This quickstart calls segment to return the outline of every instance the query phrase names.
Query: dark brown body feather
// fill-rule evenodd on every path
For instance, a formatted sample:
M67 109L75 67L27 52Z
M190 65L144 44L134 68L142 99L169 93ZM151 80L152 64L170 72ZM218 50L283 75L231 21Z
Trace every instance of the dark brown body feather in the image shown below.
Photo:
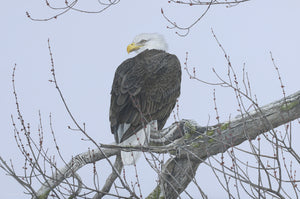
M180 94L181 74L181 68L180 63L177 57L164 51L152 49L154 50L146 50L132 58L125 60L116 70L111 92L110 116L111 130L115 137L116 142L119 143L125 140L139 130L148 123L153 120L157 120L158 126L158 130L162 129L174 107ZM119 125L125 123L130 124L130 126L120 139L118 136L117 131Z

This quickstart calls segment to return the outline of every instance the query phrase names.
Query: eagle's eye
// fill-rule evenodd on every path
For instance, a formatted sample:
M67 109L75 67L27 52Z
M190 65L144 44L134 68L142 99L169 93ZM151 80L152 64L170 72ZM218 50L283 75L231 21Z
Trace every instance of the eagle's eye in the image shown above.
M143 39L137 43L142 44L143 44L147 42L148 40Z

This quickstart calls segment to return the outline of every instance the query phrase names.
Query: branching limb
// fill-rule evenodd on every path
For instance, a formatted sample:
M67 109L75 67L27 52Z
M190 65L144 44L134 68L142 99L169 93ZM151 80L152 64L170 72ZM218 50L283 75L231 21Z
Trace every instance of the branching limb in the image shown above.
M186 123L185 127L190 126L189 131L182 130L186 135L178 140L182 140L182 145L178 146L179 152L176 157L169 159L163 167L163 179L168 179L167 182L162 182L164 193L159 193L167 198L176 198L192 180L196 170L190 168L196 168L208 157L224 152L232 146L236 146L249 139L252 140L258 136L290 121L292 121L300 117L300 91L278 101L269 104L261 108L260 111L256 111L244 116L245 117L240 116L232 121L219 124L218 126L213 127L209 127L205 133L202 132L203 127L199 126L190 125ZM281 197L280 193L265 187L265 190L273 193L280 197ZM158 187L149 195L158 194L162 188ZM184 175L189 177L182 177L183 173L189 175ZM252 183L248 181L244 181L247 183ZM251 184L253 186L259 187L259 186ZM172 188L176 186L176 190Z
M53 175L51 179L44 183L37 193L38 198L45 198L44 196L49 194L49 192L59 185L62 181L70 177L74 176L77 170L88 164L93 163L106 158L117 154L119 150L115 149L104 149L100 151L96 149L96 150L89 151L84 153L82 153L76 156L63 168L58 171Z
M189 25L183 26L185 25L179 25L168 17L161 8L161 13L166 20L169 24L170 25L166 27L168 28L177 30L182 32L174 32L178 35L184 37L188 35L190 31L195 25L199 23L207 13L210 10L211 6L218 5L226 5L227 8L239 5L241 3L242 3L246 2L251 0L235 0L229 1L225 0L221 1L217 0L208 0L204 1L194 0L184 0L180 1L174 0L170 0L167 2L172 3L170 2L182 5L191 6L207 6L207 7L197 19Z
M33 18L29 12L26 12L27 17L32 20L35 21L49 21L57 18L71 11L73 11L88 14L98 14L103 12L112 6L116 5L117 4L121 1L119 0L107 0L106 2L102 2L101 0L95 1L95 3L101 6L97 9L93 11L91 10L87 10L81 9L78 7L75 6L78 4L79 0L71 0L70 2L67 0L62 1L60 2L64 2L64 6L58 7L54 6L47 0L45 2L47 7L54 11L58 12L58 13L45 18Z
M145 151L170 153L176 156L169 159L163 166L163 170L161 178L161 183L150 195L156 194L163 195L167 198L174 198L181 194L189 183L193 180L196 171L201 162L211 156L224 152L231 147L238 145L247 140L255 138L261 134L295 119L300 118L300 91L296 93L278 101L272 103L260 108L260 111L255 111L250 113L243 117L240 116L229 122L222 123L216 126L204 127L198 125L194 122L189 120L184 120L156 133L153 132L151 136L152 140L149 147L123 147L111 145L101 145L102 151L96 150L80 154L75 157L49 181L43 185L37 193L40 196L47 193L62 182L65 179L72 176L79 169L87 164L95 162L118 154L120 150ZM102 193L97 195L101 196L111 185L113 179L116 179L113 172L107 180ZM156 146L159 139L164 140L168 140L169 144L165 146ZM117 160L114 167L119 171L122 166ZM163 189L163 193L159 191Z

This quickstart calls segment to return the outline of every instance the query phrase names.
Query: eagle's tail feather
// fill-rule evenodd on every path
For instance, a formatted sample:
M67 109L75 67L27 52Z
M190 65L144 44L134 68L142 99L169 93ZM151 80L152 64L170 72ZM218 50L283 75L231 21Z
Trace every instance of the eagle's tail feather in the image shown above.
M153 129L156 129L157 131L157 121L153 121L146 125L146 127L140 130L132 136L120 143L121 146L144 146L148 144L150 138L150 134ZM121 151L121 157L124 165L131 165L135 164L138 159L141 155L142 152L135 151L127 152Z

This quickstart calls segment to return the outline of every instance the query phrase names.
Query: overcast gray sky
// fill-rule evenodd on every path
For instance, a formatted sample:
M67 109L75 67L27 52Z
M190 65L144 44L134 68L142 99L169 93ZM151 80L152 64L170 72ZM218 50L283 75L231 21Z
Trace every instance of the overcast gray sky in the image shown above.
M87 150L93 144L81 140L82 134L68 130L67 126L72 124L54 87L48 80L51 79L49 54L46 39L50 38L58 81L72 112L80 123L85 122L88 133L98 142L111 143L114 137L110 132L108 115L111 85L115 70L120 63L132 55L127 55L126 48L136 34L144 32L158 32L164 35L169 45L169 52L177 55L183 66L186 52L189 52L189 67L196 67L197 76L203 80L217 81L211 70L213 66L219 74L225 77L227 72L226 61L211 33L212 28L229 55L236 72L241 75L244 62L249 75L253 91L257 96L260 106L283 97L276 72L271 61L269 51L272 52L280 71L288 95L298 91L300 83L299 76L300 28L299 24L300 14L300 2L296 0L285 2L278 0L267 0L263 1L253 0L231 8L220 6L213 6L207 14L191 31L187 37L178 37L173 30L165 28L168 24L159 12L162 7L166 14L179 24L187 25L193 22L206 8L197 6L192 7L166 3L168 0L139 0L123 1L100 14L85 14L71 11L55 20L44 22L30 21L24 13L28 10L33 17L40 18L48 17L56 13L44 5L44 1L29 0L25 1L10 0L3 2L0 17L1 34L0 41L0 89L1 93L0 104L1 137L0 142L0 156L8 161L12 159L15 169L21 172L23 159L15 145L10 115L16 116L14 98L12 94L11 76L13 64L17 63L16 78L16 85L22 111L27 122L31 124L32 131L36 132L38 125L38 110L42 113L44 127L49 130L49 113L52 113L54 127L59 145L67 162L73 154L74 155ZM210 124L216 124L213 100L213 88L216 91L220 120L225 121L237 114L237 105L233 92L229 89L211 86L189 79L187 74L183 72L182 90L179 102L180 107L179 112L180 118L195 119L200 125L206 125L210 116ZM17 182L0 170L0 198L28 198L23 193L23 189ZM209 168L202 164L197 173L198 182L210 198L223 198L222 188L216 193L215 181L209 179L214 177ZM154 173L147 175L141 172L151 170L141 160L139 164L143 195L146 196L156 184L151 182L156 178ZM82 8L96 10L96 1L91 1ZM51 135L46 136L50 152L54 151ZM295 140L299 138L299 123L295 128ZM110 168L104 165L99 171L101 176L101 170ZM167 125L175 121L171 116ZM296 152L300 152L299 145ZM197 198L197 191L193 196ZM192 186L189 190L194 191Z

